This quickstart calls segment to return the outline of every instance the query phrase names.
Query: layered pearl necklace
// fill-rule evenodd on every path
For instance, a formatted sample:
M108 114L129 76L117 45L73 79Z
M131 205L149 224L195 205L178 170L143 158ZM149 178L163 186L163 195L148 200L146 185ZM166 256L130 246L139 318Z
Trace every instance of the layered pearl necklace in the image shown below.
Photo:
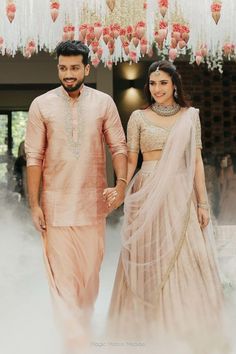
M156 102L151 105L152 112L153 111L159 115L162 116L168 117L176 114L180 111L181 107L179 104L175 103L174 104L169 106L164 106L160 105Z

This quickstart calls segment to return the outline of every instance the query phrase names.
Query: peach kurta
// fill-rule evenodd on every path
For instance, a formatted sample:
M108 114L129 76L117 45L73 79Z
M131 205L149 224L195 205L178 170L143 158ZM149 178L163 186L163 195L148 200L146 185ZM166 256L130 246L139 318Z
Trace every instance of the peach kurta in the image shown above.
M42 204L48 226L74 226L95 224L106 216L106 207L102 197L103 190L106 186L105 159L105 150L104 141L108 144L113 157L118 153L126 154L126 147L125 138L118 112L114 103L109 95L83 85L79 99L72 100L62 87L54 89L35 99L30 107L28 124L25 144L27 157L27 165L43 165Z

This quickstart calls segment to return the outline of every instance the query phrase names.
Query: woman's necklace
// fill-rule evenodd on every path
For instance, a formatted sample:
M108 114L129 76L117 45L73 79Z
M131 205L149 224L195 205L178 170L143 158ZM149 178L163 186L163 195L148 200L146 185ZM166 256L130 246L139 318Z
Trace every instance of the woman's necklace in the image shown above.
M158 115L167 117L170 116L174 115L179 112L181 108L179 104L175 103L172 105L168 106L164 106L160 105L157 103L153 103L151 106L152 111L153 111L158 114Z

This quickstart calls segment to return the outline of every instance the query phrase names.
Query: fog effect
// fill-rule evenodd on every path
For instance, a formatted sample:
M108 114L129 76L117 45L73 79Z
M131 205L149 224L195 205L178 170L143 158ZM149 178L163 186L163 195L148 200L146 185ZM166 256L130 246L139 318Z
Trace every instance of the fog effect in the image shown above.
M0 354L61 354L61 343L55 328L52 313L50 296L43 261L40 236L33 228L27 208L17 200L17 195L7 194L2 191L0 197L0 294ZM105 321L117 265L120 247L120 231L121 221L117 215L108 220L106 239L106 251L101 273L101 279L99 296L97 300L93 318L94 336L91 341L88 353L94 354L107 353L111 354L119 353L130 354L134 353L183 354L193 354L192 349L185 343L168 341L163 337L162 343L158 342L158 348L156 343L136 342L114 342L105 337L104 331ZM236 347L233 343L234 330L236 326L236 293L234 289L235 285L236 265L236 248L233 242L236 238L236 225L222 231L223 226L219 228L218 241L218 247L220 251L220 262L228 282L225 290L227 302L227 315L230 320L227 331L229 338L230 349L227 353L236 354ZM226 354L212 348L205 348L207 354ZM220 234L226 232L220 241Z

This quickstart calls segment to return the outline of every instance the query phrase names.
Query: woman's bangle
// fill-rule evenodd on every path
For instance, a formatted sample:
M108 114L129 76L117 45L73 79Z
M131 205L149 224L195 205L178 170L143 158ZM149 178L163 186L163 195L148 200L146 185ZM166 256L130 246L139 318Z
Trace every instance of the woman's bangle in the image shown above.
M117 182L118 180L123 181L127 186L127 180L125 178L119 177L117 178Z
M197 203L197 207L200 208L207 210L209 210L209 207L207 202L203 202L201 203Z

